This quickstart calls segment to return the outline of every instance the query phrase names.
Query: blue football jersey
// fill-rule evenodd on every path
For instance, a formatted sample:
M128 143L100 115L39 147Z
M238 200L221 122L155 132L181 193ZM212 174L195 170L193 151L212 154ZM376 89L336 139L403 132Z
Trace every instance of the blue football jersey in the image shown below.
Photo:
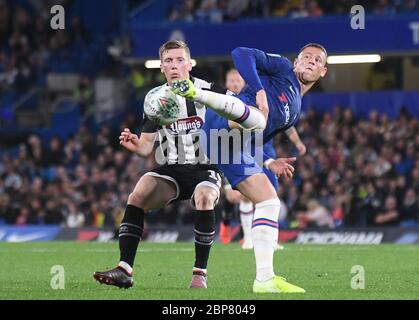
M267 96L269 107L269 115L266 128L264 131L264 141L266 142L279 132L294 126L297 122L301 112L301 96L300 85L294 72L292 64L288 59L275 54L269 54L257 49L245 48L236 48L232 53L233 60L236 67L245 81L246 85L238 96L244 103L252 106L256 106L256 92L263 88Z
M270 171L263 167L263 161L269 158L276 158L275 151L272 145L272 139L278 132L286 130L296 124L301 112L301 95L299 83L293 71L292 65L289 60L278 55L268 54L258 49L238 48L231 53L236 67L246 82L246 85L237 97L249 106L256 106L256 93L261 89L265 89L269 106L269 115L266 128L262 131L263 139L259 140L255 139L256 134L251 137L244 137L240 149L235 149L233 143L222 146L218 143L213 145L214 139L210 139L212 130L229 130L228 120L209 108L206 112L205 122L200 133L206 136L201 138L200 142L204 144L203 148L212 163L216 164L230 182L233 187L253 174L265 172L274 187L278 187L277 177ZM226 161L221 160L223 154L228 154ZM250 144L250 148L244 147Z

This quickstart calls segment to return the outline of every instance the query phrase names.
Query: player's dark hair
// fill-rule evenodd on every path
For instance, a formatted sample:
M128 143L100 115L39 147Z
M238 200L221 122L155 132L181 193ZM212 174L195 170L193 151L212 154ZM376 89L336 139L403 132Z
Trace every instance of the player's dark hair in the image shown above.
M163 53L166 51L173 49L184 49L189 57L191 57L190 50L188 46L184 41L176 40L170 40L166 42L159 48L159 56L161 61L162 59Z
M328 56L327 49L326 51L325 47L320 44L316 43L309 43L307 44L300 49L299 54L305 49L309 47L313 47L317 48L321 50L325 53L326 57Z

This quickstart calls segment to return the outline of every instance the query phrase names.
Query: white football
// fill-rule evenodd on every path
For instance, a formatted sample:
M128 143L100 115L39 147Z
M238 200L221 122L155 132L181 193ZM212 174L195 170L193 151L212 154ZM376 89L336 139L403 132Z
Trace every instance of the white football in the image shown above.
M168 125L173 123L177 121L180 117L180 109L177 100L177 96L172 92L168 86L164 85L153 89L148 92L145 98L144 105L144 112L148 119L160 125Z

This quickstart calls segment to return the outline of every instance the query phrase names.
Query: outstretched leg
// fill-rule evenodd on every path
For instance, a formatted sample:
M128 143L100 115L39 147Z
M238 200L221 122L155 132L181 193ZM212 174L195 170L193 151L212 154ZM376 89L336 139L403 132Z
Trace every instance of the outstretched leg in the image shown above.
M208 90L196 88L192 82L189 80L183 80L173 81L172 90L174 93L192 100L199 102L212 109L223 117L228 119L241 125L243 128L253 130L263 130L266 126L266 119L262 112L256 108L247 105L235 96L216 93Z

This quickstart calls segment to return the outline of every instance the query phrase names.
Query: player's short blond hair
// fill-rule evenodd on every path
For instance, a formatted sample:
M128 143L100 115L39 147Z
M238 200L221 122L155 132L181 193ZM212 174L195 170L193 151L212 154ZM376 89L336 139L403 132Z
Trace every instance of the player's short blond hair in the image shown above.
M317 48L321 50L325 53L326 57L328 55L327 50L326 51L325 47L318 43L309 43L307 44L300 49L299 53L300 53L305 49L309 47L313 47Z
M178 40L170 40L166 42L159 48L159 56L161 61L162 59L163 53L166 51L173 49L184 49L187 54L189 58L191 57L190 50L186 42Z
M319 49L323 51L327 59L328 54L327 51L324 46L318 43L309 43L307 44L300 49L299 54L305 49L309 47L314 47ZM325 63L326 65L326 60Z

